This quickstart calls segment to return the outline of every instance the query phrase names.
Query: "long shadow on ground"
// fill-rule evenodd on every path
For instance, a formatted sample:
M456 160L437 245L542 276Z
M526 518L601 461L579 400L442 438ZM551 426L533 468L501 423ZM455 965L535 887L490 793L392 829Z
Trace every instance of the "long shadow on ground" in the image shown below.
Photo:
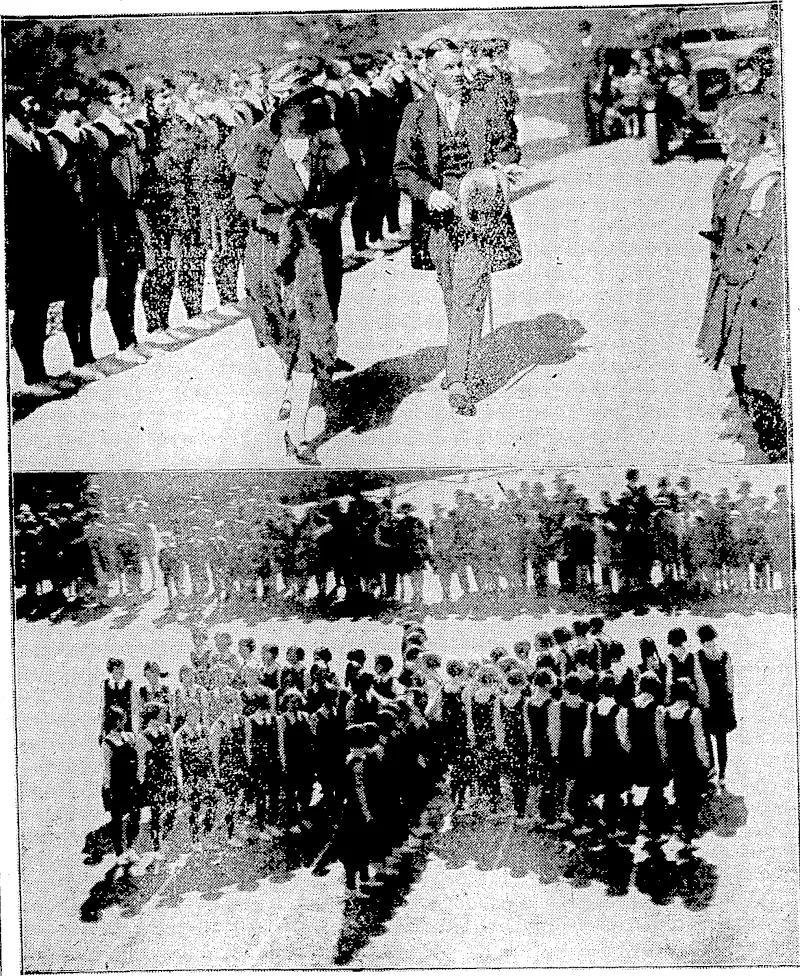
M602 884L608 896L623 896L634 887L661 906L680 898L689 910L705 909L712 901L718 885L718 870L693 851L687 851L673 859L657 841L644 839L638 854L634 854L633 843L641 826L635 811L621 824L628 834L621 839L609 836L598 822L589 833L577 838L567 829L558 833L547 832L522 825L488 820L477 811L436 838L431 850L451 872L471 865L481 871L505 870L513 878L536 876L543 885L564 881L575 887L587 887L594 883ZM694 834L696 838L712 832L723 838L732 838L747 822L747 809L743 798L728 792L707 797ZM660 828L670 835L676 828L668 813Z
M318 447L347 430L360 433L389 426L398 408L407 397L429 384L446 366L446 346L424 347L410 355L385 360L333 382L319 395L327 415L327 428L315 439L314 446ZM477 400L483 400L509 384L513 385L538 366L563 365L585 348L575 344L585 331L579 323L550 312L531 320L502 324L482 340L476 370L477 382L474 393Z

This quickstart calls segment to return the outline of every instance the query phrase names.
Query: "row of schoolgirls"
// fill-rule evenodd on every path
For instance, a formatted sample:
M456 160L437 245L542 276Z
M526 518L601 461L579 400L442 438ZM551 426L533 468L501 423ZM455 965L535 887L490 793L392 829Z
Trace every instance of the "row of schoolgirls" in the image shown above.
M717 645L715 628L705 624L697 629L698 649L692 649L685 631L676 627L668 633L666 653L661 654L652 638L641 639L639 666L628 665L624 645L604 638L602 617L538 635L534 654L528 641L516 645L513 654L497 648L491 663L448 661L440 697L445 743L451 773L450 786L454 802L460 807L468 796L481 794L496 810L505 780L518 816L524 817L533 803L536 821L544 826L585 833L598 828L633 840L642 828L655 839L665 838L677 824L677 834L688 843L694 837L704 799L716 787L725 791L728 734L736 727L730 654ZM668 806L668 788L671 784L672 803Z
M146 662L143 683L137 689L120 659L110 659L103 691L100 741L104 759L103 802L111 817L111 832L118 864L127 866L140 859L133 846L140 829L140 810L148 806L151 847L145 863L157 865L182 808L186 810L194 850L221 841L234 849L261 838L299 839L314 825L325 824L333 834L332 857L343 861L351 889L357 875L366 882L369 862L415 842L410 830L423 837L430 829L419 818L443 770L443 756L425 713L422 689L410 690L412 664L399 675L406 684L395 688L391 655L377 655L374 678L363 670L367 655L361 649L349 652L343 687L331 667L331 650L319 648L307 670L303 648L288 648L283 665L277 663L278 649L243 638L235 648L229 634L216 634L212 651L204 640L196 640L191 663L180 667L177 687L170 688L158 661Z
M404 107L428 87L407 52L399 49L390 57L360 56L345 64L310 55L268 72L261 62L204 75L188 69L145 79L139 94L130 78L116 70L101 71L95 79L64 78L54 90L32 86L10 89L6 98L6 202L8 305L13 310L12 341L22 363L26 393L44 398L102 377L92 346L91 326L94 279L106 278L105 304L118 347L116 358L140 365L186 336L169 317L175 284L194 328L204 329L239 315L237 282L250 223L235 203L233 188L236 155L251 128L269 116L289 73L295 84L300 76L340 107L336 120L350 156L360 164L348 196L355 201L352 222L357 251L373 253L400 240L399 195L390 175L395 139ZM75 366L61 378L48 376L43 359L50 303L63 301L63 325ZM207 255L220 303L211 317L202 317ZM145 338L136 336L134 315L139 275L147 330Z
M418 817L447 769L450 793L456 809L484 801L496 812L505 786L519 818L535 807L535 823L577 834L598 827L619 834L626 823L634 838L641 825L657 838L668 836L677 816L679 835L690 841L714 767L724 789L728 732L735 727L730 656L716 646L713 627L699 628L700 650L692 651L681 628L671 631L663 658L649 638L642 641L639 668L626 666L622 644L604 638L602 617L537 636L535 652L528 641L519 641L511 652L497 647L486 661L447 661L428 649L423 627L406 626L399 673L390 654L377 654L369 672L364 650L349 651L342 686L331 668L331 651L320 648L307 671L302 648L290 648L281 668L274 645L259 650L246 638L235 650L228 634L216 634L214 652L198 639L190 666L181 667L179 686L171 693L156 661L146 665L146 681L136 696L119 659L108 662L111 674L104 687L103 749L106 761L106 799L120 863L130 862L140 806L150 806L153 858L159 858L164 834L172 828L180 801L186 800L193 843L199 847L215 835L217 821L230 846L241 846L241 835L302 834L322 812L334 832L334 852L345 864L349 886L368 877L369 863L397 856L415 822L418 837L430 829ZM666 789L671 782L674 802L668 811Z

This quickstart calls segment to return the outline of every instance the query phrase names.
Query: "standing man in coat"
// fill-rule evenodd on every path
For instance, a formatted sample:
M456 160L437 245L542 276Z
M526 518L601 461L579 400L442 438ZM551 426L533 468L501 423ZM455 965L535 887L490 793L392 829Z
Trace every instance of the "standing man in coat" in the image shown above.
M412 198L412 268L437 271L448 319L447 367L443 387L449 391L449 403L459 415L473 416L476 412L472 390L485 308L489 294L491 272L515 267L522 262L521 248L502 187L505 176L498 172L493 186L486 169L513 168L520 158L519 148L501 107L484 98L472 98L464 92L464 78L460 52L454 43L444 39L435 42L427 51L427 63L434 90L406 108L398 137L394 166L395 182Z

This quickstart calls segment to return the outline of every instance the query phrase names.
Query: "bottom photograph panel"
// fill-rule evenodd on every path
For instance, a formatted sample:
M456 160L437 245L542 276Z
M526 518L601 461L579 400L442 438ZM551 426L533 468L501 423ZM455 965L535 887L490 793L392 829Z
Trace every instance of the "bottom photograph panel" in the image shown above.
M226 969L737 965L798 965L798 743L789 471L781 466L645 469L316 472L172 472L15 476L13 486L16 703L23 963L26 972Z

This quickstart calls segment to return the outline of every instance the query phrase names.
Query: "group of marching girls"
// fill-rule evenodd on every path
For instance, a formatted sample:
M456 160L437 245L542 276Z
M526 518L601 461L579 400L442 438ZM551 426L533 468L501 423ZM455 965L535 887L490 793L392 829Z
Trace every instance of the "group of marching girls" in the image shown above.
M391 654L377 653L369 670L364 650L349 650L343 675L334 673L330 648L315 649L309 668L303 648L289 647L280 663L278 647L243 638L235 648L231 634L197 632L190 663L181 667L173 689L157 661L145 664L145 681L137 690L120 659L110 659L103 691L101 742L104 759L104 803L109 812L118 865L140 860L133 848L139 829L139 809L149 806L152 847L146 863L157 862L180 808L185 806L194 850L223 843L235 848L264 839L291 841L324 824L327 834L326 858L343 862L347 889L370 882L370 863L390 872L397 859L435 831L432 825L448 791L454 819L488 805L488 816L503 816L505 793L521 822L571 838L598 832L632 844L641 831L654 843L676 835L688 849L699 834L702 803L714 787L725 790L728 733L736 727L730 654L718 646L713 626L700 626L694 648L682 627L670 630L664 654L649 637L640 641L641 662L635 667L625 662L625 647L604 635L604 619L597 617L520 642L511 651L498 647L484 660L446 660L430 649L421 623L405 624L399 666Z
M529 642L519 642L512 653L498 647L489 662L448 661L439 697L450 776L450 792L457 809L463 807L466 797L483 796L492 811L498 808L503 780L507 783L517 817L524 818L532 803L536 814L527 822L575 836L599 833L632 844L642 831L650 841L667 841L674 833L688 850L701 831L701 810L712 789L726 790L727 736L736 726L730 653L718 647L716 630L706 623L697 629L698 648L691 647L684 628L670 629L663 655L650 637L640 640L640 663L630 666L622 643L605 639L602 617L537 635L535 654Z
M109 659L103 689L100 740L104 761L103 797L118 865L157 866L180 811L186 812L194 852L224 844L233 848L269 839L300 840L310 829L326 825L330 841L325 851L344 864L348 889L369 879L369 864L419 844L419 838L433 831L419 819L444 771L444 756L435 725L426 718L424 691L411 685L411 669L405 667L396 680L392 655L376 655L374 676L364 670L368 656L360 648L349 652L343 681L332 671L330 649L318 648L308 669L304 649L290 646L280 664L278 646L265 645L260 651L250 637L234 646L230 633L216 633L212 648L203 635L196 634L190 663L180 667L176 686L170 687L158 661L146 662L143 683L137 688L120 658ZM149 830L153 849L141 855L135 849L142 807L150 808Z

